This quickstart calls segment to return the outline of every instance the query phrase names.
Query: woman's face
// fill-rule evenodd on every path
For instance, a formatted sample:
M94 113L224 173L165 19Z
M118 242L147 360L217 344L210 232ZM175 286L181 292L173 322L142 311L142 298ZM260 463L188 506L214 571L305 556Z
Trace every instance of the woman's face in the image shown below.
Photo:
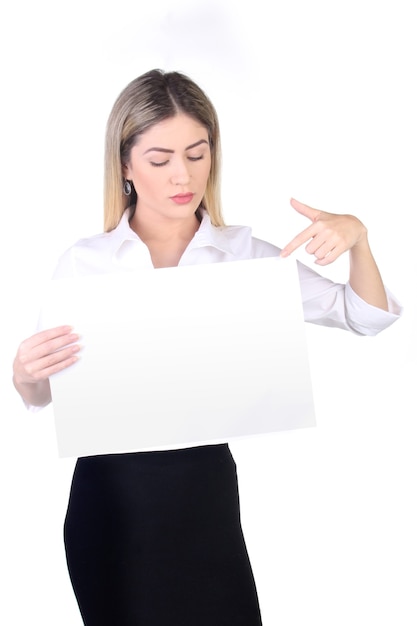
M136 208L142 217L176 218L185 218L193 215L201 203L206 187L211 165L211 156L208 133L205 127L189 116L182 113L156 124L141 135L131 151L130 160L123 168L124 177L133 182L138 198Z

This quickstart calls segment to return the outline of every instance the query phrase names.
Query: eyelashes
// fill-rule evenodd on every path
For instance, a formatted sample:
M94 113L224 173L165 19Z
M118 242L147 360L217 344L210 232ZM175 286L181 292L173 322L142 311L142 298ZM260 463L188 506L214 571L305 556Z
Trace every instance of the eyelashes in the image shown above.
M156 162L150 161L151 166L156 167L161 167L168 164L169 162L169 160L167 160L163 162ZM196 157L187 157L188 160L192 162L195 162L203 159L204 158L203 155L202 156Z

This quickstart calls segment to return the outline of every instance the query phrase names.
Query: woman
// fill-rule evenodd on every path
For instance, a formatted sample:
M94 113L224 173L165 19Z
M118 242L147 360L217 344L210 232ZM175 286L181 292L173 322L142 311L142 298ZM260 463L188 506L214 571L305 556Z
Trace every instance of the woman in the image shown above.
M220 142L217 115L209 99L197 85L183 74L153 70L132 81L117 98L107 124L105 171L105 232L75 244L60 258L55 278L146 268L158 268L289 254L305 242L320 266L331 262L348 249L350 256L350 276L347 285L335 284L299 263L299 274L306 320L363 334L376 334L396 320L400 312L397 302L386 292L368 244L366 227L355 217L322 212L292 200L292 206L312 222L282 250L252 237L248 227L225 227L220 208L219 177ZM227 445L198 446L183 450L91 456L77 459L65 524L65 544L70 575L84 622L89 626L171 625L176 626L254 626L262 624L254 581L240 525L236 469ZM49 376L70 366L78 359L78 338L67 325L35 334L21 344L14 362L14 384L27 405L44 406L51 401Z

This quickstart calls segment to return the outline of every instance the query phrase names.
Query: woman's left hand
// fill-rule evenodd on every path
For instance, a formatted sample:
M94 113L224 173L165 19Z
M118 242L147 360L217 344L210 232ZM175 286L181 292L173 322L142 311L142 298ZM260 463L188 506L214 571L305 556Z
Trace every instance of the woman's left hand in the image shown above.
M300 233L281 250L281 257L286 257L304 243L309 242L305 249L308 253L316 256L316 264L324 266L333 262L346 251L356 246L362 241L367 242L367 230L360 220L352 215L340 215L317 210L291 198L290 203L296 211L310 219L312 224Z

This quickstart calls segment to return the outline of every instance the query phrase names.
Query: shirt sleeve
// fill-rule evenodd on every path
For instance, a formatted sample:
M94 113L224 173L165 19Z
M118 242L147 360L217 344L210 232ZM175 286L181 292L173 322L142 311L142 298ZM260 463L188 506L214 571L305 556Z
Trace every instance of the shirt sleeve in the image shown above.
M68 249L58 260L52 275L52 279L65 278L73 276L72 258L72 254L71 249ZM41 411L46 407L42 406L38 406L27 403L22 397L22 401L27 410L32 413L37 413ZM35 329L35 332L39 332L42 328L41 327L41 318L39 315Z
M389 310L385 311L366 302L356 294L349 283L336 283L322 276L298 261L300 284L305 320L316 324L348 330L360 335L374 336L391 325L401 316L402 307L390 291L386 289Z
M319 325L338 328L354 332L355 334L373 336L392 325L402 315L402 307L393 294L386 288L389 310L385 311L369 304L357 295L349 284L337 283L321 275L304 264L297 262L305 321ZM277 256L281 253L279 248L269 243L252 237L252 258L271 256Z

